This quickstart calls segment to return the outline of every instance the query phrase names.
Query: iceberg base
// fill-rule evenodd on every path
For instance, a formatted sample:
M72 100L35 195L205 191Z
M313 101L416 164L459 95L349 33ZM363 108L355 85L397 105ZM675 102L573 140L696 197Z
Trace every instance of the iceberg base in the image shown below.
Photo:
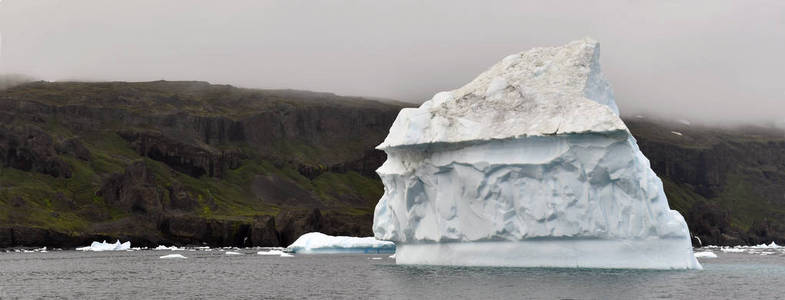
M680 239L657 238L641 240L541 240L517 241L436 243L430 244L397 244L396 263L409 265L413 264L428 265L535 267L581 268L612 268L635 269L703 269L694 257L690 240Z

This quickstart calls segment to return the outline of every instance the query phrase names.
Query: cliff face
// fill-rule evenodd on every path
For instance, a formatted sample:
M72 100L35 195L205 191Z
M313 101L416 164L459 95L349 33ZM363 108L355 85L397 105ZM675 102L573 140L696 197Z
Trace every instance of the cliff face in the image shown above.
M160 243L265 246L285 245L310 229L335 234L369 235L373 206L383 192L374 171L384 159L383 153L373 149L381 140L400 109L400 105L313 92L248 90L196 82L98 83L51 83L35 82L0 91L0 229L0 247L23 245L74 246L105 237L131 239L135 244L152 245Z
M373 148L382 142L402 105L322 93L281 90L250 90L199 82L93 83L54 83L34 82L0 91L0 247L25 246L74 247L100 239L130 239L135 245L180 244L208 244L218 246L286 246L303 233L313 231L346 235L371 235L372 211L384 189L374 171L385 161L385 154ZM686 217L691 230L705 242L719 244L771 241L785 242L785 210L785 139L782 132L733 131L671 126L666 123L633 119L626 121L658 175L663 178L669 203ZM682 137L670 133L680 130Z

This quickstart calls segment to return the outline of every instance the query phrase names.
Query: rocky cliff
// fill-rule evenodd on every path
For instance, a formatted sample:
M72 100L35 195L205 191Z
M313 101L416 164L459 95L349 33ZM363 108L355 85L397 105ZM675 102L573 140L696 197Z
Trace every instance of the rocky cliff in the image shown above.
M383 141L402 104L320 93L286 90L254 90L197 82L155 82L139 83L110 82L98 83L26 83L0 92L0 247L27 246L74 247L99 239L129 239L136 245L179 244L206 244L218 246L286 246L304 232L321 231L330 234L371 235L372 211L384 189L375 172L386 156L373 148ZM683 213L692 231L705 243L726 244L771 241L785 242L785 171L785 134L760 128L716 129L645 119L629 118L625 120L657 174L662 177L671 207Z
M383 153L372 149L384 136L402 105L323 93L282 90L249 90L200 82L94 83L57 83L35 82L0 91L0 236L0 247L23 245L74 246L105 237L131 239L136 245L191 244L266 246L286 245L307 231L318 230L333 234L370 235L371 210L383 190L373 170L385 159Z

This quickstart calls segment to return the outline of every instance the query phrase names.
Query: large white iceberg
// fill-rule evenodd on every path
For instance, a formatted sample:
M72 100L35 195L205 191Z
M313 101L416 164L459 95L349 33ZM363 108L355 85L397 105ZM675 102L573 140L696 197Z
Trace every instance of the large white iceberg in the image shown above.
M287 247L287 250L295 253L310 254L343 253L395 253L395 244L391 242L378 240L373 237L359 237L337 236L332 236L317 232L312 232L301 235L294 243Z
M122 243L118 240L113 244L107 243L106 241L100 242L95 241L89 246L76 248L76 250L81 251L94 251L98 252L105 251L126 251L131 249L131 245L130 241L128 242Z
M462 88L437 94L418 108L405 108L400 112L384 142L377 147L387 153L388 159L377 171L384 183L385 192L375 209L373 230L377 239L396 242L396 262L400 264L466 265L471 266L520 266L685 269L701 268L693 254L687 226L682 216L669 208L662 184L618 114L611 86L599 69L599 43L589 38L560 47L540 48L509 56Z

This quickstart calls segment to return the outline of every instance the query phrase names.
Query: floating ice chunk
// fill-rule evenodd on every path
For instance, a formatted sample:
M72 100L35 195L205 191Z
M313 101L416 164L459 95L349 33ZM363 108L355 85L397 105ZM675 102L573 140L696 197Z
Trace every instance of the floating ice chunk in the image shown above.
M669 207L662 184L619 115L610 84L600 70L598 42L585 38L560 47L539 48L507 57L464 86L446 93L440 93L419 107L402 109L384 141L377 148L386 152L387 160L378 170L386 191L375 208L373 229L376 239L396 242L396 263L445 265L687 269L702 268L692 253L690 234L683 217Z
M167 246L160 245L155 248L151 249L153 250L161 251L163 250L176 251L181 251L185 250L185 249L174 246L167 247Z
M783 247L779 245L778 245L774 242L769 243L771 244L761 244L753 246L750 246L750 248L759 249L778 249Z
M283 252L283 253L280 254L280 257L294 257L294 255L291 255L293 254Z
M22 254L23 253L47 253L47 247L41 247L43 248L31 249L21 249ZM21 250L19 250L15 251L18 252ZM6 252L8 252L7 250Z
M232 251L227 251L226 250L225 255L243 255L243 253L236 252Z
M683 133L675 131L671 131L672 134L679 136L683 136Z
M380 257L373 257L369 259L373 260L381 260L384 258Z
M100 242L95 241L89 246L84 247L76 248L76 250L81 251L98 251L96 252L105 251L126 251L131 249L131 243L129 242L122 243L118 240L113 244L107 243L106 241Z
M396 254L393 254L388 257L388 258L395 259L396 258Z
M710 251L701 251L703 252L698 252L694 253L695 257L698 258L717 258L717 255L714 253Z
M284 253L282 250L278 250L274 249L274 250L261 251L257 252L257 255L270 256L279 256Z
M165 255L158 258L162 259L184 259L188 258L180 254L168 254L170 255Z
M720 250L725 253L741 253L746 251L746 250L740 247L721 247Z
M331 236L317 232L311 232L303 235L290 245L287 249L295 253L390 253L394 253L395 249L395 245L393 242L376 240L374 237L365 237Z

